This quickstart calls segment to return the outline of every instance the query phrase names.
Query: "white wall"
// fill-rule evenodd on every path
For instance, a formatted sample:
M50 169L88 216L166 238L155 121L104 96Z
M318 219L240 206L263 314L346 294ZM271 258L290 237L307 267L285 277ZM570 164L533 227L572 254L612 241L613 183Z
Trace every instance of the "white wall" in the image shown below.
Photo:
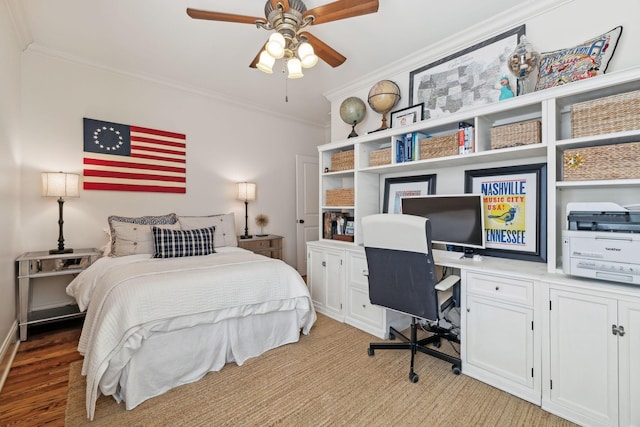
M349 83L326 94L332 104L331 125L331 141L344 140L352 128L343 122L339 115L340 104L347 97L356 96L366 102L370 88L379 80L388 79L397 83L401 90L401 100L394 110L407 107L409 100L409 77L411 71L525 23L527 39L540 53L573 46L608 31L619 25L623 25L623 31L614 56L607 71L609 73L640 65L640 56L637 52L637 46L640 39L640 26L637 22L637 18L640 14L640 0L613 0L604 6L599 0L540 0L531 4L526 8L519 8L507 11L490 22L482 22L472 28L468 28L452 37L440 41L437 46L427 46L421 51L387 67ZM374 112L367 104L367 114L364 121L356 126L356 130L361 135L380 127L381 115Z
M14 34L6 2L0 1L0 147L0 215L0 282L0 363L2 358L3 342L8 339L16 321L15 304L15 273L14 262L16 254L20 252L20 244L17 237L20 224L18 189L19 185L19 164L20 160L18 150L19 141L20 107L20 51L18 42Z

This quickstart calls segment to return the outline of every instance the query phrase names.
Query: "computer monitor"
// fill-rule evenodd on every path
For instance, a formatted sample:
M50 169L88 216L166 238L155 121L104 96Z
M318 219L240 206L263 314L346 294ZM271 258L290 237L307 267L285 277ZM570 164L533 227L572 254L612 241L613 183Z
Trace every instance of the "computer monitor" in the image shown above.
M402 198L402 213L430 218L431 225L432 243L438 243L462 247L465 253L472 253L474 249L485 249L485 244L483 203L481 194L461 194L457 195L432 195Z

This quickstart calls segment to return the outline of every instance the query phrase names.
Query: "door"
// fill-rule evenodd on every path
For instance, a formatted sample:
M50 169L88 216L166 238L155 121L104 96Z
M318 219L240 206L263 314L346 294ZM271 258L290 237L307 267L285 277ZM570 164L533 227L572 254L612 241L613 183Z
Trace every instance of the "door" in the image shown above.
M306 242L318 240L319 236L319 162L317 157L296 155L296 219L297 223L296 232L296 248L297 270L303 276L307 274L306 251Z

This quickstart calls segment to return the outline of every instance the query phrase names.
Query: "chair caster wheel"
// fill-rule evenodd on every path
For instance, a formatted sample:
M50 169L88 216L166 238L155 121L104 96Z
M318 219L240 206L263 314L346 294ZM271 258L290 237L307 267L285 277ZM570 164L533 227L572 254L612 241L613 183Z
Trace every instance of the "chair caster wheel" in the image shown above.
M416 373L412 372L409 374L409 378L412 383L417 383L419 381L419 377Z
M435 341L432 343L435 348L440 348L441 346L441 341L439 340L437 341Z
M460 367L456 365L453 365L452 368L452 372L456 375L460 375L461 371Z
M376 351L372 348L369 348L368 351L368 355L370 356L374 356L375 352Z

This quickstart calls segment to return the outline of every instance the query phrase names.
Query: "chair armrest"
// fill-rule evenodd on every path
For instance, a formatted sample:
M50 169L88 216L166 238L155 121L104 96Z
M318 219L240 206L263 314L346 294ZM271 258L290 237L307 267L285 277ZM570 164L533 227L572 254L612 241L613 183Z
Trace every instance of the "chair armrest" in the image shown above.
M454 285L460 281L460 277L456 275L450 275L446 277L446 278L439 282L435 285L435 289L439 291L444 291L449 289Z

